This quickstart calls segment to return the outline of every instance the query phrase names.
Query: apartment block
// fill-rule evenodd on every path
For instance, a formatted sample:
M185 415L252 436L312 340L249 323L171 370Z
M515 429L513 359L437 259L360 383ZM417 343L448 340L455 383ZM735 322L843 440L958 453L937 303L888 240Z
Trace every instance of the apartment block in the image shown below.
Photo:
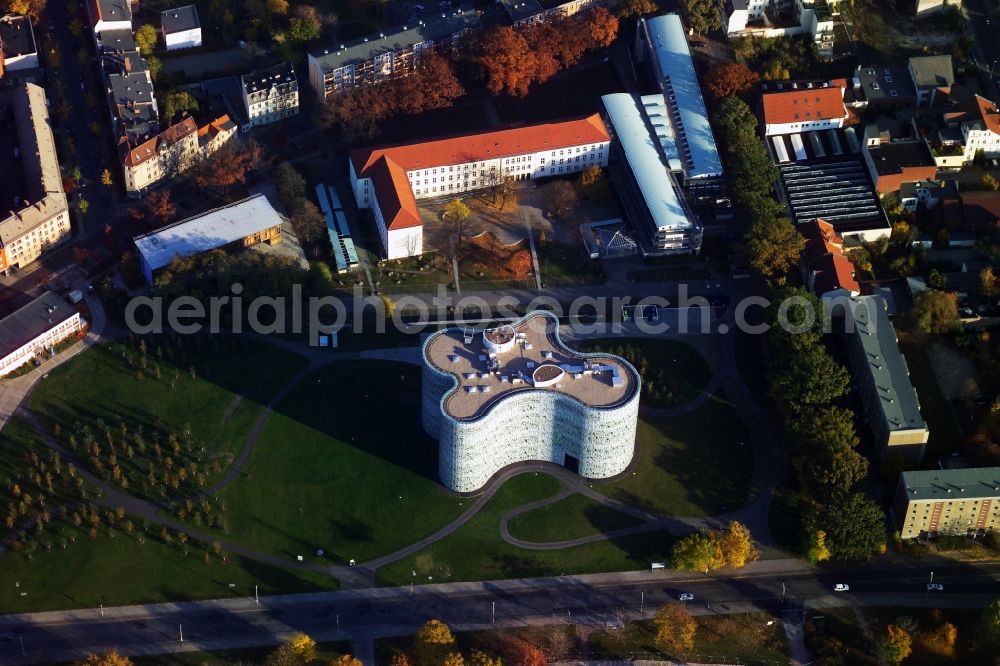
M104 32L110 30L132 30L132 12L129 0L88 0L85 4L90 22L90 26L96 39Z
M420 55L430 50L453 48L464 33L480 26L477 12L469 5L437 13L430 13L414 22L337 45L315 50L308 54L309 83L321 101L339 92L410 74L419 61Z
M202 46L202 33L200 23L195 5L189 5L161 12L161 27L160 32L168 51Z
M242 98L249 127L266 125L297 114L299 110L299 98L297 78L291 63L286 62L269 68L252 72L241 76L241 84Z
M908 471L901 473L893 505L893 518L901 537L905 539L940 535L980 535L1000 527L1000 467Z
M13 112L17 134L19 155L11 169L21 168L27 196L18 209L10 211L7 217L0 220L0 271L23 267L39 258L46 250L64 243L71 238L70 219L67 198L63 189L56 150L45 100L45 92L41 87L29 83L14 89L12 96ZM11 158L5 155L4 160Z
M197 129L199 151L202 157L208 157L219 149L236 136L237 126L226 114Z
M936 56L927 56L911 57L908 61L908 68L912 82L916 90L918 106L933 106L942 97L947 96L955 82L955 77L952 59L950 55L938 55Z
M910 381L908 367L898 345L896 334L888 315L885 300L878 296L860 296L836 301L833 307L843 307L844 314L851 319L845 322L848 363L854 384L864 404L866 421L872 432L879 457L891 453L900 453L910 464L920 464L929 435L929 430L921 415L917 392Z
M55 344L78 333L85 323L79 312L52 291L46 292L0 320L0 377L31 361L34 357L47 355Z
M487 188L506 178L525 180L578 172L590 165L607 166L610 137L600 116L596 114L583 118L459 136L410 144L353 150L349 162L352 187L358 207L372 209L387 258L414 256L423 253L422 220L415 200L459 194L468 191Z

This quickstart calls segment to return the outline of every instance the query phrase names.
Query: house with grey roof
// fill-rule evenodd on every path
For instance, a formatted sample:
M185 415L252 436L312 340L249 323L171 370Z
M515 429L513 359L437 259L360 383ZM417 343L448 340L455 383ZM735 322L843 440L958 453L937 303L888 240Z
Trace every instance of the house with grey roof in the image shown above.
M1000 467L981 467L906 471L900 475L892 508L892 516L901 538L915 538L945 534L978 536L997 529L1000 525Z
M0 16L0 77L10 78L12 72L36 69L39 67L38 52L30 20L26 16L12 15Z
M879 457L898 452L911 464L920 464L929 435L929 429L921 414L917 393L910 380L908 367L899 347L895 331L889 317L885 300L878 296L858 296L835 302L830 307L834 315L843 314L845 318L848 364L855 386L865 407L865 416L874 437Z
M916 90L918 106L933 106L939 97L939 92L948 93L955 82L955 76L951 55L929 56L911 57L908 62L908 69L913 84Z
M200 24L195 4L161 11L161 26L160 31L168 51L202 46L202 34Z

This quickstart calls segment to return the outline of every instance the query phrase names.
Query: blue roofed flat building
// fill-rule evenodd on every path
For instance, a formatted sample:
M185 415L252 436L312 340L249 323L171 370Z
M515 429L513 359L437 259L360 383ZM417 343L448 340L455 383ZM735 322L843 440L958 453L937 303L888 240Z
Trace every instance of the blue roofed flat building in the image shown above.
M686 32L678 14L669 14L649 19L640 19L637 30L636 45L637 60L641 63L648 61L660 91L663 95L669 112L667 118L673 131L681 163L682 184L687 189L712 191L722 186L723 166L709 122L708 115L688 45Z
M628 93L614 93L602 97L607 127L612 136L609 164L613 181L621 199L628 218L636 232L644 255L697 254L700 250L703 230L687 205L684 196L669 165L674 144L663 115L667 108L662 95L651 95L637 98Z

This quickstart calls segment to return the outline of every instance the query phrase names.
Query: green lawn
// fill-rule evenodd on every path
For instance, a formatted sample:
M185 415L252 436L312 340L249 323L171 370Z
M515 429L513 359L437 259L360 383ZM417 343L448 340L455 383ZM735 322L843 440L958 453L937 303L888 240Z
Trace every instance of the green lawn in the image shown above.
M643 393L641 397L642 403L663 407L667 407L688 402L701 394L711 379L712 371L702 355L690 345L677 341L652 338L608 338L582 341L573 345L580 350L589 352L600 351L620 355L630 361L640 373L643 379Z
M546 542L566 540L635 525L641 523L640 519L622 513L579 494L574 494L556 503L519 515L510 521L509 528L512 536L534 542Z
M450 536L434 544L416 555L391 564L378 571L379 580L384 584L403 585L411 583L480 580L624 570L647 569L651 561L663 561L670 550L673 540L666 532L654 532L554 551L539 551L517 548L503 541L499 532L500 519L508 511L525 503L551 496L558 491L558 482L548 476L526 473L507 481L485 507L465 525Z
M638 459L631 474L620 480L606 484L594 484L595 489L628 504L665 515L696 516L714 515L739 508L744 502L749 492L754 463L752 436L734 407L724 399L714 396L710 401L692 413L677 418L658 418L640 417L637 431Z
M742 660L751 660L747 663L788 663L788 645L781 622L766 612L743 614L699 616L695 618L698 625L694 647L686 653L666 656L679 657L695 662L704 661L712 663L743 663ZM661 654L655 644L656 629L652 621L630 623L623 633L598 630L591 635L591 656L595 659L623 658L633 654L654 655ZM774 624L768 626L766 622L774 620Z
M562 286L573 286L595 284L602 284L606 279L600 263L585 256L580 248L575 246L571 247L555 241L546 240L537 243L536 248L543 285L547 287Z
M306 366L303 357L275 347L237 338L178 336L171 340L150 338L144 358L137 346L119 342L97 347L50 372L29 396L30 407L52 433L58 423L62 445L71 447L70 434L83 443L79 425L89 429L101 447L100 461L107 471L112 469L111 454L115 454L132 494L159 496L159 487L142 488L151 462L158 471L164 469L155 453L155 443L162 445L164 456L171 457L169 438L175 434L181 441L181 455L172 455L176 466L194 463L208 484L228 466L245 444L246 437L262 406L296 372ZM195 491L196 473L191 473L181 491ZM94 460L80 448L81 457L93 467ZM108 429L107 438L100 425L103 421ZM131 446L135 457L126 453Z
M64 550L57 545L49 552L42 550L30 562L22 554L10 553L0 555L0 607L7 613L139 603L150 603L233 596L253 596L253 585L258 585L260 595L337 589L337 580L318 573L288 571L231 555L226 563L213 554L205 565L201 547L189 541L187 545L190 554L185 556L178 544L167 546L159 542L157 529L152 526L144 544L118 530L114 538L109 537L105 527L95 540L78 531L67 527L58 531L77 538ZM236 584L234 591L228 587L231 582Z
M325 549L327 561L366 560L398 549L436 530L459 515L462 501L446 493L437 482L437 445L420 429L420 375L417 367L385 361L338 362L307 378L280 403L262 431L246 468L247 474L223 491L220 498L230 509L230 539L289 558L300 554L310 559L318 548Z

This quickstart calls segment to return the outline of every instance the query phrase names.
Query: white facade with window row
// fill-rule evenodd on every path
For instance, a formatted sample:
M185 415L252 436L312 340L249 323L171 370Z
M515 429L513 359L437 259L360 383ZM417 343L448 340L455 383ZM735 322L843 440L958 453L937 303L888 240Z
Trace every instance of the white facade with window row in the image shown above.
M429 337L423 347L423 393L422 420L425 431L439 441L439 478L446 487L461 493L477 492L502 468L519 462L542 461L574 468L583 478L609 478L625 472L633 458L641 381L635 369L622 358L606 354L584 354L569 349L558 338L558 320L549 312L534 312L511 325L472 334L457 330L441 331ZM498 332L513 341L513 350L487 344L485 337Z

